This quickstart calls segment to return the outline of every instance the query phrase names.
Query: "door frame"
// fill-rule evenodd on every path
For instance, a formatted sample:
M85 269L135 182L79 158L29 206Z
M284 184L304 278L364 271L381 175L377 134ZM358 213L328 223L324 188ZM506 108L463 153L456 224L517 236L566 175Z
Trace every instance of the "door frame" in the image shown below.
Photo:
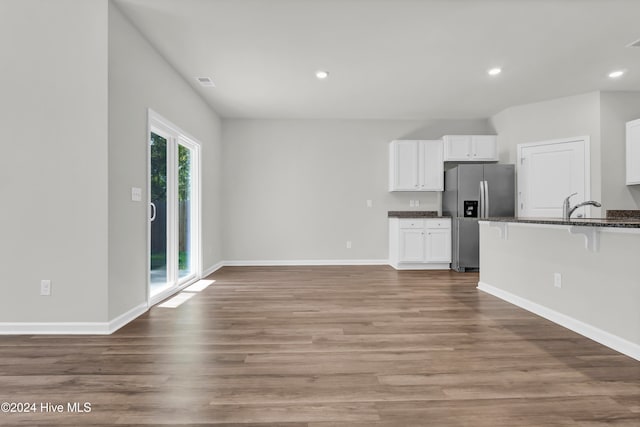
M581 136L528 143L522 143L517 145L516 178L517 185L516 192L517 199L516 204L516 210L517 216L521 216L522 208L521 209L523 181L522 170L523 163L522 150L527 148L545 145L556 145L577 142L583 142L584 146L584 194L585 200L591 200L591 171L590 164L591 160L590 151L590 136ZM591 206L585 206L585 213L590 216L591 214Z
M201 204L202 193L201 188L201 143L195 138L153 110L147 109L147 131L145 140L147 161L146 166L146 187L147 191L146 206L146 291L147 305L150 307L178 292L202 278L202 273ZM169 149L177 152L179 143L187 147L194 153L191 165L193 178L191 182L192 192L195 196L191 208L191 232L192 236L191 247L196 253L192 255L192 266L194 274L187 277L184 281L180 283L177 270L174 275L178 278L175 285L153 296L150 291L150 278L151 224L150 218L151 188L150 172L151 168L151 149L149 141L151 133L158 130L171 136L171 140L175 140L175 146L172 142ZM167 168L167 193L173 197L178 193L177 180L172 178L170 185L169 175L177 175L177 156L175 154L176 165ZM168 229L168 242L177 243L177 229L170 233ZM177 262L177 255L167 256L167 262ZM167 206L167 215L176 209L174 206ZM174 265L166 267L168 272L174 268ZM169 169L174 169L172 174Z

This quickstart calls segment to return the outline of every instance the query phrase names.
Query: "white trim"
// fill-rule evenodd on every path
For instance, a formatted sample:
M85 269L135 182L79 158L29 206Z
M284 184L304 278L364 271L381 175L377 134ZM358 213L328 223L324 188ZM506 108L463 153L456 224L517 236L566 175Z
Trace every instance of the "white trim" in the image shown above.
M229 260L223 262L224 266L315 266L364 265L389 265L389 259L379 259L349 260L335 259L333 260Z
M215 272L225 266L225 262L221 261L203 271L201 277L204 278Z
M141 315L148 311L149 307L147 302L144 302L117 317L111 320L108 324L108 333L110 334L115 332Z
M450 270L450 263L411 263L401 262L396 264L391 262L389 265L397 270Z
M76 334L97 335L106 335L110 333L108 329L110 325L106 322L4 322L0 324L0 335L48 335L52 334L59 335Z
M482 291L508 302L551 321L612 349L640 361L640 344L637 344L566 315L503 290L495 287L483 282L478 282L477 288Z
M153 122L153 124L160 127L164 127L167 132L180 134L187 139L191 140L192 143L199 144L199 140L183 130L179 127L166 119L161 115L155 111L149 108L148 111L148 116L149 122Z
M0 323L0 335L108 335L113 333L122 327L135 319L148 310L147 302L144 302L112 320L108 322L6 322Z

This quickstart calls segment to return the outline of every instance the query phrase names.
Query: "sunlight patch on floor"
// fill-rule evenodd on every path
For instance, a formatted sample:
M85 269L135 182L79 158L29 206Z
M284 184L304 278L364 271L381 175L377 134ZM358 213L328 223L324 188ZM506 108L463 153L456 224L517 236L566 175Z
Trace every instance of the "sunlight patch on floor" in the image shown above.
M199 292L205 289L209 286L215 282L215 280L199 280L199 281L188 287L183 291L188 292Z
M158 305L157 307L168 308L174 308L178 307L185 302L197 294L193 293L187 292L182 292L170 299Z

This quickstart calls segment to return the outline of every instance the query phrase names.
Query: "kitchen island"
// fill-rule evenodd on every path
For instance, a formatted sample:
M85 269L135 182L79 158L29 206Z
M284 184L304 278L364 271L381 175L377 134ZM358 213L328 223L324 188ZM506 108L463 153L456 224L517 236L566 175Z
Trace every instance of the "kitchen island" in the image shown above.
M631 218L587 219L566 220L554 218L488 218L480 221L480 270L479 289L530 311L636 359L640 360L640 220Z

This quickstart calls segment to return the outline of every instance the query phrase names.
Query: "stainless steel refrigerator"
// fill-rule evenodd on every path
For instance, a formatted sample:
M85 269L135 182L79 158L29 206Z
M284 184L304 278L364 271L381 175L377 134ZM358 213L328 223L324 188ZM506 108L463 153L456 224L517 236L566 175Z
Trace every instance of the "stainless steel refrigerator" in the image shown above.
M513 217L515 206L515 165L495 164L461 164L445 172L445 190L443 194L443 215L450 215L452 219L452 269L459 272L470 270L477 270L479 266L479 231L478 220L487 217Z

